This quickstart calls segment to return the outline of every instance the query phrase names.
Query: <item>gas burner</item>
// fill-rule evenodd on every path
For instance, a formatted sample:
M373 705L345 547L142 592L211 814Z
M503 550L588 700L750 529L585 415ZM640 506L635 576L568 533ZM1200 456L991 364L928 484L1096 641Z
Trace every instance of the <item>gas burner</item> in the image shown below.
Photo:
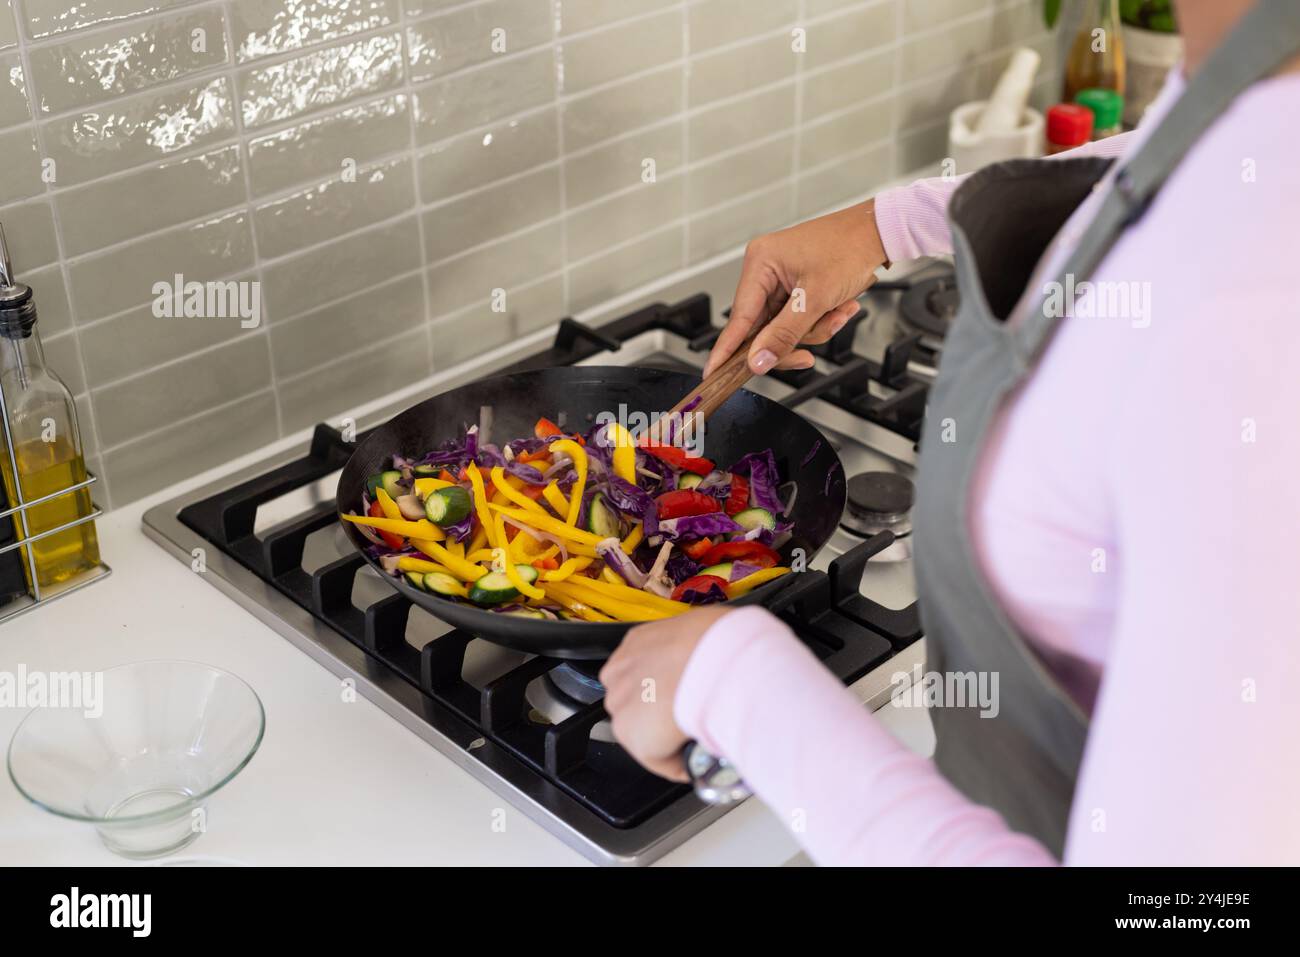
M937 277L918 281L903 293L899 305L899 316L904 324L921 333L925 344L935 349L945 336L959 306L959 297L955 277L949 274Z
M558 724L583 708L604 698L605 690L596 676L604 662L571 661L562 663L531 683L524 694L531 709L529 719L538 724ZM610 723L606 720L598 723L592 728L591 739L601 741L613 741Z
M854 475L848 480L846 508L840 522L847 530L864 537L870 537L883 531L891 531L898 540L906 539L912 530L910 513L914 499L914 484L910 478L895 472L875 471ZM906 558L911 548L899 549L903 542L897 543L878 555L875 559L890 559L890 552L900 551L892 560Z

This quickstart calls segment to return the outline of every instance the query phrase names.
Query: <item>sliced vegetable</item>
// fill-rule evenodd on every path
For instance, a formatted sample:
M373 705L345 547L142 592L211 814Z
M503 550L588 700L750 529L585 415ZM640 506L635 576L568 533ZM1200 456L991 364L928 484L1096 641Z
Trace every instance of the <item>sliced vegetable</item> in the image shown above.
M423 588L432 593L441 595L445 597L458 597L463 598L468 596L468 588L449 574L438 572L428 572L423 577Z
M388 531L381 530L376 528L375 532L379 535L381 540L391 548L396 550L404 547L404 541L402 536ZM368 515L375 518L387 518L381 502L376 500L371 504ZM376 491L382 491L381 487Z
M494 467L491 472L493 482L504 498L514 504L531 511L545 514L543 507L530 497L519 491L506 475L503 467Z
M686 490L695 489L703 480L703 476L699 474L687 472L679 477L677 483L678 490Z
M762 568L773 567L780 564L780 557L776 551L758 541L735 541L733 542L723 542L713 546L698 559L702 564L709 565L737 561Z
M522 510L494 504L490 504L488 508L520 523L547 532L558 537L594 547L600 542L601 538L587 531L575 528L553 518Z
M740 526L732 519L720 511L707 514L687 516L660 522L658 528L660 534L672 540L692 540L715 535L725 535L741 531Z
M425 574L417 572L407 572L403 574L408 584L419 590L424 590L424 582Z
M754 507L742 511L734 515L735 522L746 530L761 528L772 530L776 528L776 519L772 512L764 508Z
M565 520L567 525L572 526L576 525L581 508L582 499L588 473L588 460L584 449L571 439L560 439L552 443L551 447L554 452L567 454L573 461L577 478L570 493L569 503Z
M702 560L714 544L712 539L708 538L702 538L697 541L685 543L680 546L687 556L697 562Z
M725 562L706 566L701 569L698 575L717 577L725 582L729 582L731 577L732 567L732 562Z
M701 604L725 600L727 596L726 589L728 583L725 578L704 574L700 574L687 579L677 586L672 593L672 599L689 604Z
M547 438L563 434L559 427L546 417L540 417L534 427L534 433L537 438Z
M620 478L632 484L636 484L636 451L635 442L624 426L612 421L607 427L606 432L613 446L612 463L614 473Z
M456 484L452 481L446 480L440 478L423 477L413 479L413 487L415 494L419 497L424 498L432 492L438 489L448 487Z
M387 470L380 474L380 485L389 496L395 499L406 492L401 486L402 474L399 470Z
M431 492L425 500L425 513L428 520L441 527L458 523L470 515L471 501L469 493L460 485L451 485Z
M617 538L621 531L620 524L617 514L608 505L604 496L597 493L592 500L588 508L587 530L603 539L612 537Z
M649 442L643 442L642 447L645 452L677 468L703 476L714 470L714 463L709 459L689 456L683 449L675 446Z
M762 570L739 580L726 584L726 593L728 598L737 598L759 586L789 573L791 569L787 567L775 567Z
M658 496L656 500L657 517L660 522L684 516L695 516L719 511L721 507L719 502L712 496L693 490L677 490Z
M471 585L468 592L468 597L472 602L484 606L500 604L518 597L519 593L517 589L505 573L498 572L491 572L482 576Z
M442 532L426 520L416 521L409 521L402 519L390 519L386 517L365 517L353 515L341 515L345 521L374 528L382 534L388 532L401 537L440 540L443 536Z
M749 483L743 476L733 473L731 479L730 492L724 506L724 510L729 516L734 516L746 510L749 504Z

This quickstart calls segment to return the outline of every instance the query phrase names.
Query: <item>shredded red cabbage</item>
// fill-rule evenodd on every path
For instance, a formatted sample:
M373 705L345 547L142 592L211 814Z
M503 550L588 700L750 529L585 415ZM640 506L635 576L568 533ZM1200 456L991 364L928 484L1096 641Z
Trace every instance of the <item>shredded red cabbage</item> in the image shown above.
M684 516L657 523L656 533L674 541L682 539L691 540L717 535L727 535L741 530L741 526L720 511L701 515Z
M783 507L777 491L778 472L773 451L769 448L757 453L751 453L741 458L733 467L732 471L743 475L748 474L749 480L751 503L769 511L775 516L783 513Z

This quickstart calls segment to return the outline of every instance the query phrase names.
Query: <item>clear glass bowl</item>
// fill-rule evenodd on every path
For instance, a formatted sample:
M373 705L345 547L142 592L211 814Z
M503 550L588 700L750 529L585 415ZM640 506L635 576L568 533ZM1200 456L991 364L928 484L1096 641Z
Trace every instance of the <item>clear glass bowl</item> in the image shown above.
M110 850L133 859L166 855L188 845L207 829L206 800L246 767L262 741L265 725L264 709L255 691L236 675L204 664L184 661L150 661L116 667L102 672L103 686L98 709L45 707L34 709L22 720L8 748L8 772L21 795L57 816L93 824Z

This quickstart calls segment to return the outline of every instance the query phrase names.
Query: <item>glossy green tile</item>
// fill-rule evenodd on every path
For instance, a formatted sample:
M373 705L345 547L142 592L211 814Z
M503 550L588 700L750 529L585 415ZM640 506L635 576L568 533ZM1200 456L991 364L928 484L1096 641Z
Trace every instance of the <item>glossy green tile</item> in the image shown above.
M578 155L567 157L565 164L566 200L571 207L584 204L605 195L642 183L651 170L655 178L663 178L681 167L684 144L684 120L672 119L654 127L636 132Z
M242 204L246 197L239 147L233 144L205 153L171 160L122 176L57 193L56 202L66 255L78 255L144 235Z
M191 0L92 0L24 0L23 5L29 35L38 38L117 21L144 14L163 11L191 2Z
M254 220L259 255L264 259L276 258L320 242L323 236L341 235L396 216L415 205L415 192L410 158L403 158L362 167L347 177L338 177L301 191L263 203L255 209Z
M795 120L796 88L792 81L776 87L696 113L689 118L690 158L694 161L737 148L748 142L794 126Z
M862 100L875 97L892 89L897 53L893 48L873 53L859 59L846 61L804 77L802 85L802 102L801 117L805 123L828 113L858 105Z
M176 228L76 260L69 265L70 295L78 321L84 323L153 301L155 283L172 282L175 274L181 274L185 281L205 282L219 279L247 270L253 262L252 234L247 215L239 211L203 222Z
M24 76L24 72L19 53L15 51L0 56L0 129L31 120Z
M407 27L407 53L411 83L421 83L500 56L519 52L549 41L552 36L550 4L543 2L520 2L516 0L492 0L421 19Z
M401 84L401 38L397 32L389 32L329 46L289 60L245 70L238 81L244 127L252 129L291 119L312 111L337 106L359 98L377 95Z
M690 60L687 72L687 92L689 107L695 108L717 100L733 96L792 77L799 62L799 55L792 50L790 38L782 34L763 38L731 48L721 50Z
M896 2L891 0L866 7L851 8L837 15L807 24L806 51L803 56L803 69L812 70L829 65L843 59L860 55L868 50L893 44L897 36L898 14ZM864 95L870 95L869 91L859 91Z
M651 232L681 217L685 211L684 176L680 173L659 179L652 183L641 183L622 193L574 211L565 216L567 253L570 261L581 260L621 243Z
M275 395L268 390L253 396L248 396L185 422L109 450L102 453L103 471L117 505L143 497L264 446L278 437Z
M887 94L863 105L805 125L800 136L799 164L801 168L809 168L890 137L896 126L897 114L897 101L893 95Z
M559 157L557 113L553 107L538 112L498 123L489 129L466 134L442 141L420 155L418 166L421 199L425 202L435 202L555 160Z
M236 60L242 62L290 51L364 31L396 24L400 15L399 0L236 0L230 6L230 20Z
M564 103L562 109L565 145L568 150L580 150L659 121L683 109L683 74L680 68L669 67L576 97Z
M549 222L477 249L432 267L427 271L431 313L436 316L446 315L470 304L487 300L497 288L509 290L528 284L561 268L562 228L559 222Z
M648 236L643 239L571 268L569 272L570 308L573 312L584 310L681 267L683 263L685 236L685 226L675 225Z
M412 215L403 219L385 224L335 240L265 267L263 274L263 291L269 315L276 320L296 315L392 277L416 270L421 264L417 219Z
M167 158L197 148L208 147L234 135L233 88L229 78L219 77L190 85L113 101L93 109L69 114L40 124L45 154L52 162L57 186L73 185Z
M766 0L756 3L751 0L700 0L689 7L690 44L692 52L701 52L761 33L793 28L798 18L800 4L795 0Z
M679 0L562 0L560 7L560 26L562 35L569 35L632 17L648 13L675 4Z
M102 443L107 447L123 443L143 433L161 429L231 401L266 389L272 381L268 343L265 335L246 333L209 351L154 368L125 380L92 391L97 430Z
M363 343L385 341L424 324L426 318L422 276L417 273L330 303L319 309L298 317L273 323L269 331L273 359L277 377L288 378L334 361ZM341 352L340 343L348 346Z
M30 270L55 261L58 257L58 248L51 205L48 199L42 198L0 207L0 221L4 226L6 237L16 272L21 276Z
M244 337L260 335L256 330L242 328L239 316L215 317L156 316L152 304L148 304L78 329L88 385L93 389L126 377L216 346L232 343ZM255 281L255 274L244 274L234 278L238 282Z
M423 379L431 373L427 332L421 328L390 341L353 350L342 360L279 384L282 419L286 434L349 411L366 402L382 397L395 389Z
M798 183L796 214L801 219L817 215L830 209L838 208L871 193L892 177L892 144L885 143L858 154L851 154L812 171L801 174Z
M560 54L563 65L564 92L572 94L679 59L684 52L683 10L673 9L656 15L617 25L562 43Z
M555 100L555 69L553 52L547 47L423 85L415 91L415 116L417 140L422 146Z
M0 204L8 203L35 195L44 191L46 187L41 175L41 158L34 131L29 128L18 128L0 134L0 157L4 158L0 166Z
M87 107L115 97L145 89L224 63L228 59L224 23L220 9L206 8L186 14L136 21L83 37L74 34L62 42L32 48L28 54L37 108L46 114Z
M973 69L978 61L988 53L993 39L994 20L990 9L986 14L953 26L932 31L922 36L906 40L902 46L902 82L908 83L937 74L952 72L955 68Z
M694 261L718 254L728 249L738 248L757 236L781 228L793 219L794 186L790 183L776 185L756 194L693 216L690 221L688 259Z
M708 208L789 177L793 174L794 134L789 134L770 141L752 146L692 168L688 171L687 192L688 208L693 212Z
M561 210L559 165L553 165L498 184L490 188L440 205L424 213L424 239L429 262L435 262L458 254L473 247L558 215Z
M339 176L347 168L353 168L406 147L410 140L407 96L399 94L310 119L281 131L256 137L249 141L249 165L252 191L256 197L301 184L318 182Z

